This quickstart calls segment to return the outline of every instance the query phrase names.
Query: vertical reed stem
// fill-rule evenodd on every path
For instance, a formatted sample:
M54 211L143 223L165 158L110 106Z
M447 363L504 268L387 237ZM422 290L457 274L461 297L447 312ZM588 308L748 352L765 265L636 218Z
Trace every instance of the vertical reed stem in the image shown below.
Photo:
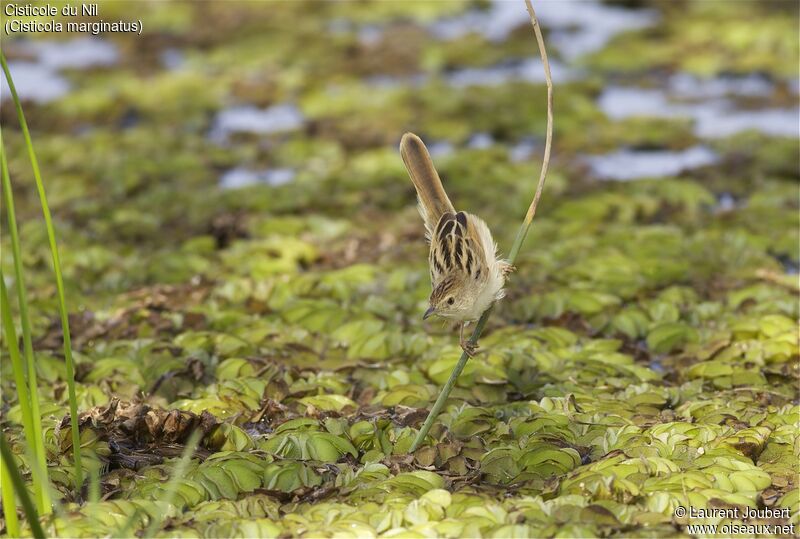
M11 465L6 467L9 474L9 478L13 486L13 490L19 498L22 505L33 535L37 539L43 539L45 535L40 523L36 509L31 500L22 478L16 466ZM15 462L10 448L3 433L0 433L0 455L5 463L10 463Z
M2 180L3 202L6 208L14 265L14 272L23 341L23 347L27 370L26 388L18 389L20 406L29 410L31 425L24 431L37 465L31 468L35 470L46 470L46 456L42 431L37 379L32 342L32 334L28 310L27 296L23 276L21 249L15 214L15 209L8 168L8 163L0 130L0 176ZM43 484L48 479L34 473L34 499L40 514L50 513L50 501L47 488ZM9 342L9 346L17 347L17 341Z
M517 234L507 261L513 265L530 227L542 193L549 164L552 139L553 113L553 89L549 63L540 27L530 0L525 0L543 63L547 88L547 130L543 162L536 191L522 224ZM447 381L441 391L411 447L409 452L414 452L419 448L445 404L451 391L469 359L467 353L463 352ZM468 341L471 345L476 343L483 330L492 310L491 305L480 317L473 332Z
M79 492L83 483L83 476L77 406L74 375L74 363L72 355L68 315L62 274L54 227L40 171L27 124L15 86L4 54L0 50L0 64L5 75L15 107L31 164L45 222L54 269L62 328L69 404L70 410L70 419L73 445L74 469L76 488ZM34 421L38 421L39 427L37 431L41 433L41 418L38 408L38 401L34 398L35 386L31 386L31 406L37 405L34 410Z

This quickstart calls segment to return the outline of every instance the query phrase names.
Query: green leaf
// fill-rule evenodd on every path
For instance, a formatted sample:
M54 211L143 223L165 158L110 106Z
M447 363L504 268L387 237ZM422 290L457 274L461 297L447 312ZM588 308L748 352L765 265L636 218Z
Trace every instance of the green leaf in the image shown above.
M681 322L667 322L655 326L649 333L647 337L647 344L651 351L655 353L667 353L683 346L689 342L696 342L698 338L696 330Z

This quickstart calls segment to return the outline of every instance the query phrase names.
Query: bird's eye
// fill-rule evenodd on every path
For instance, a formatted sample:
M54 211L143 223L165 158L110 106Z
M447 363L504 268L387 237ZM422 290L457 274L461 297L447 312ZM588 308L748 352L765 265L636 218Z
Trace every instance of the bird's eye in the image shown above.
M454 299L455 298L451 297L447 299L447 304L449 305L453 305L454 303Z

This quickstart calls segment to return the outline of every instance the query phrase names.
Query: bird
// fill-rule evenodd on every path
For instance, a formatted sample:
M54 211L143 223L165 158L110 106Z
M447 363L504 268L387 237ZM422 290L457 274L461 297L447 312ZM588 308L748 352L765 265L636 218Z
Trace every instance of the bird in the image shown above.
M514 270L513 266L497 255L497 246L486 223L476 215L463 211L456 211L445 190L428 151L421 138L412 133L404 133L400 143L400 154L417 193L419 212L423 220L430 249L428 257L432 289L429 299L429 305L423 316L423 321L434 315L460 322L459 340L462 349L472 358L478 347L464 338L464 328L469 322L477 320L493 303L502 299L505 294L504 287L507 276Z

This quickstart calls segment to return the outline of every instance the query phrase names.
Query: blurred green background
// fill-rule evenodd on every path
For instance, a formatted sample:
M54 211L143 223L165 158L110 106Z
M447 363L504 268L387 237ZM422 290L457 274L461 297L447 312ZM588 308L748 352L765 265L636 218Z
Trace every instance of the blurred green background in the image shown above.
M404 531L439 534L593 535L647 530L656 535L675 534L671 510L680 503L782 504L796 513L797 382L798 164L798 4L794 1L535 1L552 65L555 94L553 159L542 202L504 299L492 317L478 357L470 363L423 453L401 460L424 415L399 419L401 407L429 408L459 353L453 328L421 321L428 293L427 249L412 187L396 148L403 133L412 130L426 141L455 206L482 215L506 253L535 189L543 148L546 94L541 63L523 1L421 1L325 2L100 2L98 21L142 20L143 34L3 35L2 47L23 102L53 211L68 288L82 408L106 405L112 396L231 419L224 449L260 449L306 471L306 484L261 485L304 498L296 489L333 489L299 506L276 505L270 519L293 512L305 519L250 530L252 534ZM44 228L21 134L3 81L0 113L20 225L42 377L53 385L42 389L49 406L52 466L62 465L55 425L66 413L55 295ZM352 444L358 456L336 455L337 471L319 469L319 453L276 449L276 427L297 417L312 418L303 435L324 432ZM147 499L153 489L112 456L97 450L108 461L104 489L124 488L111 498ZM98 533L104 525L75 518L59 524L73 535ZM336 495L345 524L331 528L320 517ZM402 489L391 479L422 470L428 483ZM460 529L447 520L480 503L492 508L487 516L473 511ZM210 523L185 517L175 528L210 533ZM13 275L8 238L1 236L5 278ZM4 391L4 420L14 423L13 392ZM351 494L356 484L376 489L373 500ZM207 491L187 508L229 496ZM99 428L96 443L108 446L115 436ZM751 483L724 483L735 470ZM402 516L413 499L424 513ZM216 534L245 533L239 528L214 528ZM395 510L389 524L372 521ZM639 457L664 459L646 467Z

